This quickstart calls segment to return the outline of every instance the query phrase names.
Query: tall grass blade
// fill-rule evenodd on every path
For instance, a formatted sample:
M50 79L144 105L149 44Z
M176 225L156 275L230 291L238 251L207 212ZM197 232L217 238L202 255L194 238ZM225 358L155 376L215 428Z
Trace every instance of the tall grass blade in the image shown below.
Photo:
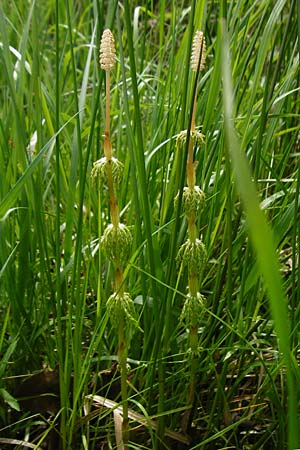
M230 59L228 35L225 22L223 22L223 46L222 57L223 93L225 120L226 142L231 159L238 190L241 196L248 223L250 236L257 255L257 259L270 302L270 306L274 320L274 324L279 340L279 347L282 353L286 367L286 372L288 391L288 423L289 427L288 448L292 450L300 446L298 426L298 403L297 399L299 394L295 380L296 376L295 370L300 370L295 368L291 352L290 337L290 325L287 310L287 300L284 295L282 285L272 232L260 207L254 183L251 176L251 172L243 148L239 142L234 129L234 105L233 88L230 67Z

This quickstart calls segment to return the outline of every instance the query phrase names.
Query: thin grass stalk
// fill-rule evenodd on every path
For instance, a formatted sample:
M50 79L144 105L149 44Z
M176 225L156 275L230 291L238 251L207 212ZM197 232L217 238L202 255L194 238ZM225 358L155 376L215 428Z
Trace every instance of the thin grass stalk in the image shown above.
M121 322L118 331L118 358L120 367L121 379L121 393L123 410L122 433L124 446L124 450L128 448L126 444L128 443L129 437L128 424L129 426L128 415L128 400L127 377L127 346L125 334L124 329L125 331L126 324L123 322Z
M97 114L103 78L100 75L99 85L96 92L92 113L90 131L88 138L85 155L82 166L79 172L79 185L78 222L77 226L78 234L76 242L74 258L74 268L73 275L75 280L80 284L81 274L81 269L82 239L84 202L88 169L93 141ZM77 319L76 332L74 336L74 351L73 355L75 362L78 357L78 352L81 345L83 320L84 318L84 306L85 304L84 289L82 293L77 292L76 303L76 310L78 310L82 313L77 315ZM82 365L78 368L77 375L77 386L74 385L74 396L73 409L70 418L70 429L73 430L75 426L78 412L78 402L80 398L80 394L82 387L83 371L84 369ZM97 309L100 302L101 296L98 302L97 298ZM100 224L100 231L101 229L101 222ZM101 279L99 281L100 284Z
M291 303L293 312L291 322L291 331L292 329L291 341L292 349L296 345L297 341L296 337L299 326L297 326L299 313L299 308L297 308L297 299L300 298L300 267L298 263L300 260L300 223L298 219L299 193L300 195L300 161L298 161L297 168L295 172L296 183L294 213L293 225L292 242L292 259L293 263L292 268L292 294ZM298 49L299 61L300 59L300 0L297 0L297 13L298 25L297 29L298 33Z
M73 384L73 409L68 419L68 448L72 447L75 410L77 410L77 402L81 371L81 359L79 356L82 351L82 343L81 336L82 320L84 312L84 305L82 301L82 296L80 292L80 275L81 253L82 231L82 209L79 208L78 215L77 232L72 275L72 281L70 291L70 299L68 307L67 326L66 340L70 342L74 359L65 365L66 387L69 390L72 366L74 375ZM72 256L72 240L74 221L74 204L77 204L76 193L76 185L79 177L79 184L82 184L82 167L81 125L78 94L78 89L73 34L73 18L69 0L66 3L66 9L68 29L68 36L70 44L72 83L74 91L74 99L76 114L76 123L73 137L71 157L71 163L69 183L69 190L67 204L67 210L64 249L66 263L69 262ZM76 314L76 322L74 332L73 329L73 311L74 305L79 314Z
M248 113L245 121L244 134L242 145L244 146L247 142L249 135L249 129L253 113L253 109L256 97L256 93L259 88L259 80L261 76L268 49L268 44L270 40L276 32L277 25L279 17L285 5L286 0L278 0L275 5L270 16L268 13L268 20L266 24L257 56L257 62L255 68L252 93L248 106Z
M122 43L122 38L120 18L119 9L117 9L117 22L119 46L121 70L123 85L123 95L125 115L127 122L126 130L127 134L130 161L135 161L134 152L134 139L132 127L132 123L130 120L130 114L127 83L126 78L126 74L124 61L125 61ZM130 174L132 186L134 209L136 217L141 217L141 210L139 198L139 188L135 166L134 164L131 164ZM143 242L142 228L141 223L138 219L135 224L135 234L138 248ZM150 336L148 336L148 330L149 324L145 316L144 325L144 342L143 351L146 352L147 342L150 342ZM146 303L148 292L146 286L146 280L144 274L142 277L142 294ZM146 261L143 252L140 257L143 268ZM148 308L145 308L144 315L147 316L146 312Z
M233 237L234 235L232 227L233 207L232 176L228 152L225 157L225 166L226 190L227 194L226 199L226 225L225 229L226 237L226 283L227 293L226 291L227 302L228 320L232 320L233 290ZM218 393L220 395L216 395L216 399L220 397L220 402L222 406L224 416L226 423L231 423L231 414L227 399L229 397L220 389ZM228 372L229 360L226 360L222 366L221 372L219 375L219 382L221 386L226 384L226 377ZM228 346L233 345L235 336L231 333ZM225 274L225 267L224 269L224 276ZM237 318L237 324L239 319Z
M71 257L72 249L72 238L74 222L74 204L76 204L76 200L75 196L76 192L76 186L78 179L78 168L81 173L82 163L81 132L81 126L79 114L78 87L77 80L76 65L74 49L73 32L73 26L70 5L70 1L66 2L67 21L68 27L68 34L70 45L72 82L74 91L73 96L75 105L75 109L77 113L76 118L76 125L74 131L71 155L71 162L69 182L69 193L67 203L67 208L65 238L64 250L66 263L68 263ZM73 304L75 297L75 290L76 284L72 283L71 292L71 303ZM77 270L74 267L73 274L73 282Z
M56 311L57 333L56 337L58 353L59 374L60 398L62 408L61 413L60 427L62 450L66 449L67 434L66 421L67 415L68 395L64 388L65 384L64 370L65 354L65 333L63 327L63 315L62 311L65 309L61 293L61 256L60 233L60 139L58 131L60 126L60 98L61 94L60 87L60 49L59 45L60 41L59 16L59 0L55 1L55 46L56 50L55 65L55 73L56 77L55 90L55 125L57 132L55 139L55 172L56 218L55 222L56 260L56 281L55 285L56 291Z
M149 264L151 273L155 278L156 272L156 267L160 267L158 255L159 255L158 246L155 235L152 236L153 225L152 222L149 201L147 194L147 181L144 157L144 147L139 100L138 86L136 72L136 67L133 43L129 4L128 0L124 0L124 6L125 22L128 41L128 48L132 83L135 119L137 142L135 149L135 158L137 166L138 179L140 187L145 230L148 246ZM158 313L157 296L154 294L155 300L154 305L156 318L158 319ZM156 289L153 285L153 293L155 294Z
M73 430L76 425L76 421L78 418L78 403L82 391L84 387L84 382L88 374L87 369L85 373L83 373L84 367L91 363L92 357L92 353L98 351L100 344L100 342L103 336L107 318L97 314L98 319L94 334L86 357L86 361L82 364L77 386L76 390L74 390L74 396L75 396L73 404L74 406L69 419L70 425L68 430ZM94 137L94 131L96 124L96 120L102 85L103 78L101 76L95 97L91 119L90 131L87 144L85 157L82 172L82 180L86 180L91 151ZM82 230L83 218L83 210L84 196L86 187L86 183L84 181L80 183L79 211L78 224L78 228ZM99 300L97 299L97 306L96 311L101 308L101 295ZM81 246L77 245L74 252L81 254ZM80 271L80 266L79 264L77 274L78 280L81 276ZM85 301L84 292L82 295L82 303ZM101 282L101 276L98 280L98 287ZM82 333L78 329L78 336L80 337ZM78 261L78 257L75 256L73 260ZM98 330L101 324L103 326L99 332ZM101 229L101 222L97 229ZM93 345L94 340L98 341ZM100 238L99 240L99 248L100 246ZM71 446L71 438L69 444ZM88 281L88 275L86 279ZM73 447L67 447L71 449ZM101 286L100 288L99 287L101 293ZM99 273L101 274L101 269Z
M227 257L226 261L227 279L227 291L228 307L228 311L231 311L232 307L232 297L233 293L232 278L233 269L232 246L233 235L232 230L233 205L232 196L232 180L231 169L229 159L227 154L225 157L226 189L226 225L227 247ZM227 5L225 1L223 1L221 6L220 13L220 21L222 17L227 17ZM227 372L227 363L225 363L222 372L224 377ZM218 35L220 36L222 28L218 27L219 31ZM221 56L219 52L220 61L221 61Z
M153 224L148 195L147 181L144 157L144 147L139 100L138 86L137 82L136 67L133 42L129 3L125 0L124 4L125 22L127 34L129 58L132 83L134 107L134 112L137 140L136 145L134 148L135 160L133 163L137 168L138 179L141 195L141 200L145 231L148 247L148 255L149 265L151 276L151 288L153 300L154 319L155 323L160 323L159 311L160 307L158 299L159 299L158 291L155 283L157 268L161 266L157 238L153 233ZM163 437L164 419L163 414L159 416L159 439ZM159 390L161 394L165 391L162 385L164 376L163 376L161 367L158 367L160 384L161 385ZM160 394L159 399L158 411L162 413L163 407L163 401ZM154 379L156 364L153 364L152 375ZM156 347L155 363L157 360L159 347ZM151 400L152 395L150 395L150 404L154 403ZM159 341L156 338L156 343Z
M37 247L32 249L35 254L39 252L40 256L39 261L41 277L41 294L44 298L48 295L52 302L44 302L40 307L40 312L36 311L37 316L37 320L41 321L43 316L55 315L55 288L51 276L51 272L49 252L49 248L47 240L47 231L46 212L44 202L44 169L41 164L37 170L36 177L32 179L32 193L34 197L33 212L34 225L37 238ZM37 139L35 146L28 145L27 151L30 162L33 158L37 148L41 148L43 140L43 125L42 86L40 72L41 74L41 64L39 56L42 51L39 40L40 27L38 17L40 10L36 3L32 17L32 45L34 57L32 63L32 71L30 79L31 86L30 91L35 93L30 102L30 113ZM47 339L46 345L48 354L52 354L52 347L51 340ZM46 331L49 337L51 334L51 326L49 324ZM50 365L55 364L51 360Z

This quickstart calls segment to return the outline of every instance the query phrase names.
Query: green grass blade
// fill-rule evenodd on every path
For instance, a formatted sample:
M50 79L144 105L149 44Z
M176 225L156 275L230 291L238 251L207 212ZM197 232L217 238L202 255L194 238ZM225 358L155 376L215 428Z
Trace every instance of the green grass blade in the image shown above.
M22 189L30 178L38 166L41 162L43 157L47 151L55 142L57 135L76 117L77 113L76 113L57 131L43 147L38 154L20 177L14 185L1 201L0 206L0 217L3 217L9 209L13 207Z
M229 63L230 59L229 52L228 36L224 23L223 28L223 65L222 69L226 140L228 150L232 159L232 164L237 187L242 199L248 222L250 236L257 255L258 262L268 294L275 327L279 341L279 346L283 355L287 369L288 401L289 445L290 450L299 447L300 443L297 423L298 409L298 390L295 383L294 368L292 363L290 343L290 326L287 311L287 301L283 292L279 269L278 259L276 255L273 236L265 217L260 207L254 183L253 183L249 166L241 145L236 136L233 125L234 100L232 82Z

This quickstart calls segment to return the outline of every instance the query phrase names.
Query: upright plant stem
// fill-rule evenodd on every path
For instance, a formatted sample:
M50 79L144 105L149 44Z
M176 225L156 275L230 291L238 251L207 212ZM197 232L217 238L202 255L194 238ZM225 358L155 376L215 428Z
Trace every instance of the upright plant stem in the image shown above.
M63 387L65 385L64 366L64 355L65 351L64 342L64 336L65 334L62 326L63 322L62 314L64 310L61 295L61 284L60 277L61 257L60 234L60 143L59 136L57 133L55 151L56 163L55 167L56 183L56 226L55 230L56 242L56 299L57 321L57 342L59 369L60 398L62 408L61 415L60 430L62 438L62 446L63 450L66 448L66 393ZM56 87L55 91L56 111L56 130L59 130L60 120L59 122L60 114L60 57L59 44L60 40L59 27L59 0L56 0L55 9L55 35L56 57Z
M105 134L104 151L107 158L107 159L111 159L111 153L110 132L110 71L106 71L106 98L105 119Z
M180 249L179 254L183 255L183 259L184 265L188 267L188 295L182 311L182 318L186 323L189 329L189 346L191 354L190 377L189 384L187 390L187 405L193 405L195 396L197 364L198 342L198 334L199 318L195 317L201 313L202 303L202 298L199 291L200 285L199 273L202 270L201 263L204 259L204 246L197 236L196 218L201 206L204 195L198 186L196 186L196 173L194 161L194 146L197 145L197 139L202 142L202 134L195 132L195 118L197 99L197 76L202 68L204 68L205 56L205 40L202 31L197 31L194 36L192 53L191 58L191 67L196 73L192 104L192 109L190 121L190 134L188 143L188 153L186 170L187 174L187 188L184 189L183 204L185 210L188 227L188 240ZM187 431L191 415L191 409L187 409L183 415L182 426L183 432ZM187 141L188 136L183 135Z
M125 444L124 449L126 450L127 448L126 444L129 438L128 433L128 401L127 378L127 351L126 340L124 331L125 323L120 323L118 334L118 358L120 367L121 377L121 393L123 409L123 421L122 425L123 443Z
M115 195L113 179L112 172L112 155L110 135L110 72L108 69L106 72L106 101L105 124L104 149L104 151L107 161L107 180L109 192L110 213L111 219L112 224L117 228L119 224L119 210L117 204L117 200Z
M101 239L102 247L105 251L109 259L113 262L114 270L114 292L108 299L106 304L107 312L110 316L112 324L118 334L118 356L121 379L121 392L123 408L122 441L123 448L127 449L128 435L128 403L127 380L127 353L130 335L127 332L131 323L137 323L133 316L134 307L133 302L129 294L125 292L123 276L123 267L128 261L131 242L132 240L131 233L125 225L120 223L119 211L115 189L117 189L121 174L123 171L123 165L113 156L110 135L110 72L115 66L115 49L114 38L110 30L106 29L103 33L100 46L100 66L106 73L105 129L104 142L104 153L105 157L95 162L93 170L95 175L99 173L102 178L105 177L107 182L109 193L110 217L111 223L107 226Z
M193 150L194 150L193 145L193 140L192 136L194 131L195 131L195 116L196 112L197 96L197 89L196 89L194 94L193 105L191 122L191 126L190 130L191 136L190 136L188 152L187 167L187 181L188 187L192 189L195 185L196 181L196 177L194 165ZM189 224L189 226L189 231L191 228Z
M101 239L102 232L101 219L101 210L102 212L101 203L101 183L100 179L97 180L98 196L98 270L97 291L97 317L100 317L101 305L101 276L100 276L102 268L101 247L100 243Z

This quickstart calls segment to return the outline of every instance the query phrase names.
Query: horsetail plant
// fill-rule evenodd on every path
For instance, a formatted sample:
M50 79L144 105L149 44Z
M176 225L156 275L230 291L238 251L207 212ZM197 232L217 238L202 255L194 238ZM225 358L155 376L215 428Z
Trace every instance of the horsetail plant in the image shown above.
M123 271L124 265L128 262L132 240L132 236L128 227L121 223L117 199L117 191L122 179L123 169L123 165L117 158L113 156L110 135L110 71L115 67L115 47L113 35L108 28L103 33L100 46L100 65L106 74L106 96L105 119L104 150L104 156L93 163L92 176L95 179L99 177L100 183L107 183L109 196L110 218L111 222L106 228L101 238L100 244L108 259L112 262L114 269L114 291L107 301L106 308L113 327L118 332L118 356L121 381L121 392L123 407L123 417L122 430L124 449L128 440L128 404L127 381L127 356L130 339L134 328L139 327L135 314L134 303L129 293L125 291L125 286L123 276Z
M177 256L177 260L188 273L188 292L183 307L180 319L181 323L188 329L189 337L189 347L191 359L190 372L190 381L187 392L187 405L193 405L195 394L198 351L198 330L203 310L203 305L205 298L200 292L200 276L206 257L206 249L204 244L198 237L196 221L199 214L205 202L205 195L199 186L196 185L196 170L197 164L194 160L194 149L198 147L204 143L204 135L195 129L195 118L197 99L197 91L195 90L192 113L190 135L188 146L187 169L187 186L183 188L182 203L186 217L188 230L188 239L184 242L180 248ZM204 68L206 52L205 39L202 31L197 31L194 36L191 59L191 68L196 74ZM187 137L187 132L183 131L178 135L176 143L177 149L185 149ZM191 409L187 409L183 417L182 426L183 431L186 432L190 421Z

